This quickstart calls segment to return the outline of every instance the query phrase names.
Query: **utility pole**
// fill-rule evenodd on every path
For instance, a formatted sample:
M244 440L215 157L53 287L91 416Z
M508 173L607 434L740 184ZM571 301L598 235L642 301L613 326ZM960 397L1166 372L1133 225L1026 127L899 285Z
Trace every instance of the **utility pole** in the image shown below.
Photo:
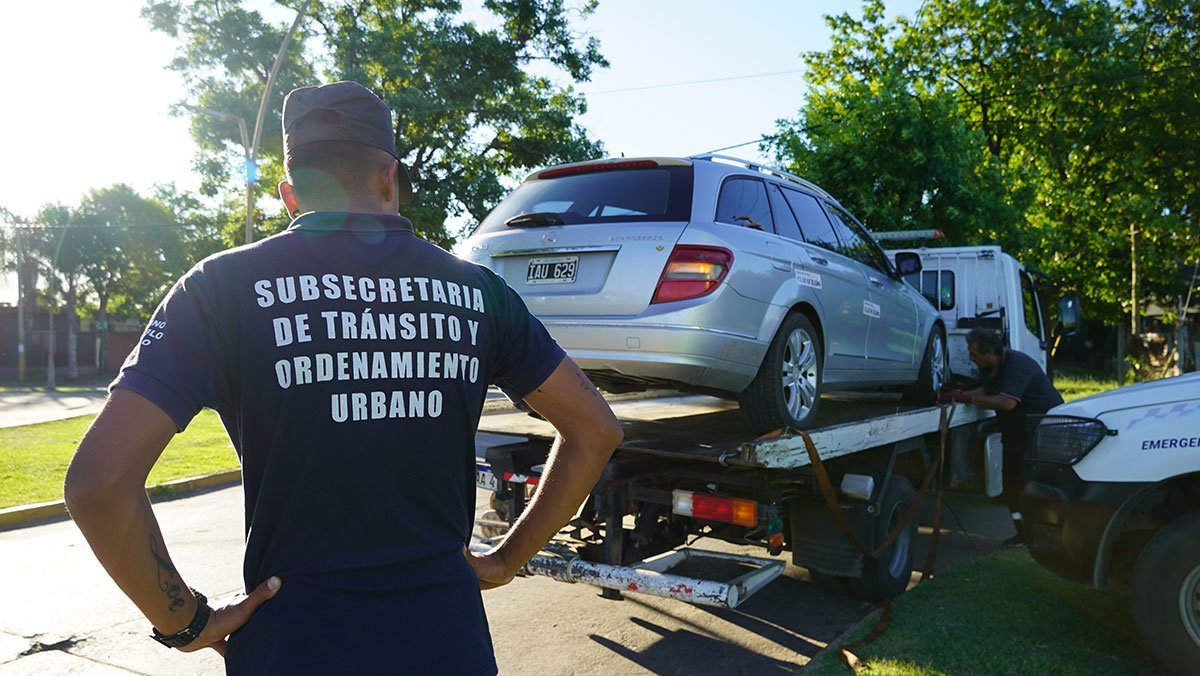
M49 334L48 343L49 353L47 369L47 389L52 390L56 388L55 376L56 358L56 329L55 325L57 282L58 276L56 268L59 255L68 228L63 227L60 233L48 274L50 278L49 282L50 292L48 301L49 307L48 313L49 317Z
M18 281L17 314L17 322L18 344L17 350L18 366L18 382L24 382L25 376L25 352L26 354L24 319L25 306L24 275L24 259L21 240L21 226L17 225L14 230L15 247L17 252L17 277Z

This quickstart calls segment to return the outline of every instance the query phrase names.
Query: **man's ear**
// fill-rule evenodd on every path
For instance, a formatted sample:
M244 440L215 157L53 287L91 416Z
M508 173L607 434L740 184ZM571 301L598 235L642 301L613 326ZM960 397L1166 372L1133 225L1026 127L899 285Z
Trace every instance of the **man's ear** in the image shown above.
M380 185L381 195L387 203L395 203L397 199L399 189L397 181L397 176L399 164L397 160L393 159L387 166L386 170L379 173L378 178Z
M295 218L299 213L299 207L293 191L293 187L285 180L278 183L278 189L280 196L284 203L290 217Z

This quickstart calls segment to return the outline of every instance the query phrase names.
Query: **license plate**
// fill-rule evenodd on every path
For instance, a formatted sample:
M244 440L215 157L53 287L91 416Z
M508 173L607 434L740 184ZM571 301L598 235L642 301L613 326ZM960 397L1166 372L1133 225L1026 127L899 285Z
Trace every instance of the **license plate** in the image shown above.
M476 486L494 492L498 491L498 478L488 469L477 467L476 474Z
M531 285L536 284L569 284L575 282L578 263L578 256L563 256L559 257L535 258L529 262L526 282Z

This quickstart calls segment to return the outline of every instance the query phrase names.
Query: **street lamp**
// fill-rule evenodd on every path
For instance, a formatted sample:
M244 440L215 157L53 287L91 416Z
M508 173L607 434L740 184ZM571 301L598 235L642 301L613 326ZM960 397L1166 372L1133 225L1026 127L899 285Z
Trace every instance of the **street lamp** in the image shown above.
M245 206L245 244L253 243L254 208L254 187L258 181L258 174L256 160L268 98L271 94L276 77L291 40L307 12L312 0L305 0L283 40L268 76L260 102L255 122L253 138L249 141L245 120L239 116L214 110L182 104L184 108L221 119L236 121L239 126L244 154L246 195Z

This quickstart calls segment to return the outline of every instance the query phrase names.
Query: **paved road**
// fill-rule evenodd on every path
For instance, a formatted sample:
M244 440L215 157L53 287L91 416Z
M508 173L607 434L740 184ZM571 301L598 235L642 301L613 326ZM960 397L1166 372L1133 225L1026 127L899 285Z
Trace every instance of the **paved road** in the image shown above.
M652 597L629 595L619 602L602 599L593 587L560 583L544 578L523 578L484 595L501 671L506 674L643 674L647 673L746 674L792 673L850 626L871 611L873 606L811 584L804 570L789 566L786 573L735 610L708 609ZM59 522L0 533L0 675L59 673L102 674L223 673L221 659L214 653L184 654L162 648L147 637L148 624L108 578L71 522ZM155 507L174 558L188 581L220 603L241 589L240 564L243 545L241 488L231 487L161 504ZM954 510L943 518L948 529L965 523L964 531L943 534L939 569L980 556L1010 534L1007 513L997 504L963 496L950 497ZM923 561L928 527L922 526L916 561ZM487 508L487 492L477 494L477 517ZM700 541L696 547L730 550L724 543Z
M748 674L792 673L873 607L810 584L803 570L790 567L786 573L736 610L714 610L658 598L629 595L622 601L605 600L591 587L558 583L545 578L523 578L484 595L502 674L640 674L647 673ZM65 521L0 534L0 674L102 674L223 673L221 659L214 653L184 654L162 648L147 637L148 624L109 580L73 524ZM241 590L242 494L239 486L155 505L174 558L189 582L221 602ZM1004 510L971 499L953 498L956 516L945 516L952 527L956 517L967 524L975 547L962 533L944 534L940 560L942 569L994 548L997 539L1007 536ZM479 492L478 511L486 508L486 494ZM701 547L724 548L720 543L700 542Z
M50 392L27 390L19 390L0 392L0 428L19 426L68 418L85 415L94 415L99 412L107 395L103 388L88 391Z

